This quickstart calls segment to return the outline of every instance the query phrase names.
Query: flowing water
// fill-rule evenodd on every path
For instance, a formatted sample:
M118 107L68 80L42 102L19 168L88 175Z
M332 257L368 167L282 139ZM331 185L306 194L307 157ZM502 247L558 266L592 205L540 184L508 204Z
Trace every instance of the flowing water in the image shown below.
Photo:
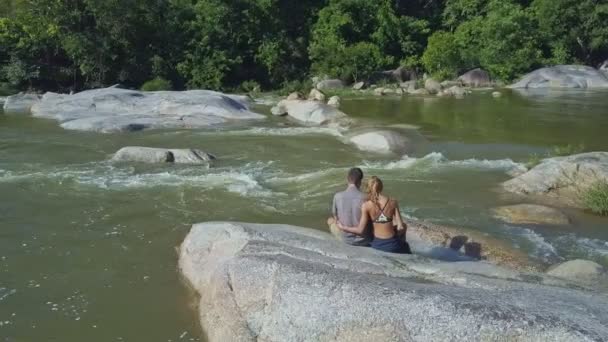
M557 145L585 145L586 150L608 150L608 97L606 92L556 92L538 95L508 95L494 100L489 93L477 93L462 100L437 98L355 98L343 100L343 110L358 120L358 126L383 127L411 131L414 125L422 135L410 156L378 156L361 152L343 142L347 133L334 128L311 128L285 124L284 119L272 118L262 124L196 131L158 131L124 134L101 134L64 131L54 121L0 114L0 341L197 341L202 339L191 294L178 277L176 249L192 223L214 220L233 220L264 223L286 223L324 229L333 192L343 188L346 169L354 165L362 166L367 175L375 174L384 179L389 194L399 199L402 210L408 216L482 231L505 240L547 264L578 257L595 260L608 266L608 220L576 210L567 210L574 224L564 227L532 227L505 224L491 217L490 208L510 202L495 189L533 155L542 155ZM221 157L213 168L171 165L151 166L132 164L114 165L106 162L113 152L126 145L199 148ZM256 110L268 113L269 107L259 106Z

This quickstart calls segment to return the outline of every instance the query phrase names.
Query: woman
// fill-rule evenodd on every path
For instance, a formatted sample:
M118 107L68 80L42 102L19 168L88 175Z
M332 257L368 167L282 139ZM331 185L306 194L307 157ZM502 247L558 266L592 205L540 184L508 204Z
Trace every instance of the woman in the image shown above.
M402 219L399 210L397 201L382 195L383 185L382 181L376 176L372 176L367 183L368 200L362 204L361 211L361 218L358 227L348 227L339 222L338 227L343 231L359 235L363 234L370 218L373 223L373 239L371 243L371 247L382 251L394 253L411 254L409 246L405 240L405 233L407 228Z

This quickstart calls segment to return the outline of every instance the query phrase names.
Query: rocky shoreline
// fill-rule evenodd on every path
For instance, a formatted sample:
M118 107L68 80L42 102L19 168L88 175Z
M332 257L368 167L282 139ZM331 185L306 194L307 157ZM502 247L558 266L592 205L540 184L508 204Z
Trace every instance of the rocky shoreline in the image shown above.
M297 341L301 340L338 341L388 340L393 341L470 340L535 340L572 341L601 340L608 335L608 297L591 286L586 286L555 276L563 274L563 270L548 274L508 269L485 262L443 262L419 256L387 254L366 248L348 246L336 240L329 233L293 226L222 222L195 224L179 249L179 269L200 296L199 309L200 321L209 341Z

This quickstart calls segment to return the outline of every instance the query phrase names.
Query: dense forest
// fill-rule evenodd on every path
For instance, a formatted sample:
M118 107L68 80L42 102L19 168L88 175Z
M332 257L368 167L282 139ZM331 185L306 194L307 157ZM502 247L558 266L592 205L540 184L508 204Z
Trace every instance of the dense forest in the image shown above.
M326 75L350 81L363 80L375 71L401 66L443 79L450 78L476 66L488 70L495 79L508 81L536 67L554 64L577 63L596 66L608 57L608 0L0 0L0 86L21 89L75 90L121 83L130 87L167 88L203 88L246 91L254 88L271 89L296 87L314 75Z

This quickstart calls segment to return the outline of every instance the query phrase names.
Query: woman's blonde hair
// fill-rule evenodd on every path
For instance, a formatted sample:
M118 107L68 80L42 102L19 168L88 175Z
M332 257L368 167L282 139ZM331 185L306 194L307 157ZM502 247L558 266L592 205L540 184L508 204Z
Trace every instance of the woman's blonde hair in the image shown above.
M372 176L367 182L366 190L367 190L368 195L368 199L373 202L377 202L380 195L383 189L383 184L381 180L376 176Z

